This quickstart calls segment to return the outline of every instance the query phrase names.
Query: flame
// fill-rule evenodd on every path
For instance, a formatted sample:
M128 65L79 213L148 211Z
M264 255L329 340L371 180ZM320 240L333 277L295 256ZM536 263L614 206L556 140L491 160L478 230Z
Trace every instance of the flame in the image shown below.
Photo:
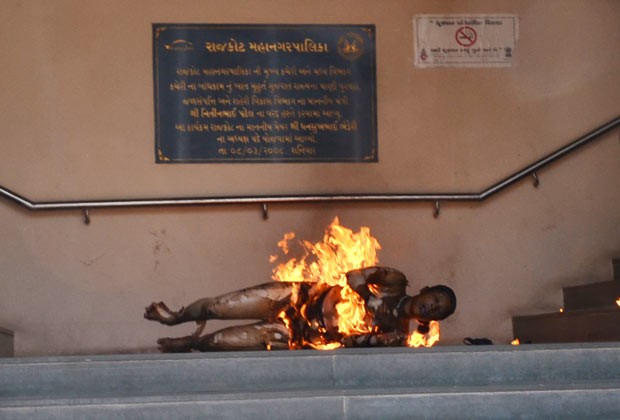
M309 346L316 350L334 350L338 348L342 347L342 344L337 342L331 342L329 343L307 343Z
M281 249L285 256L289 253L288 242L296 237L294 232L290 232L285 234L283 238L283 239L279 241L277 245ZM273 255L269 257L269 262L272 263L276 261L278 257L277 255Z
M377 254L381 247L377 239L372 236L368 227L361 227L358 233L341 225L336 216L326 230L321 241L314 243L307 241L298 241L297 245L301 247L301 257L288 260L274 267L272 278L277 281L296 282L291 299L295 307L301 307L299 313L310 326L313 322L305 317L305 303L299 301L300 283L312 283L312 290L323 290L328 287L337 286L341 288L339 301L336 305L338 324L338 332L344 336L369 333L373 331L366 309L364 300L347 285L346 272L376 265L379 261ZM439 323L431 321L429 334L420 334L414 331L408 339L408 345L414 347L424 346L429 347L439 340ZM324 350L336 349L343 345L339 342L320 341L322 342L302 343L315 349ZM278 245L284 255L288 255L291 249L290 242L297 236L293 233L286 233ZM284 310L279 316L290 330L291 322ZM272 255L269 262L275 262L278 258ZM292 348L296 347L296 343L291 343ZM318 331L325 332L324 328Z
M314 244L308 241L300 241L304 255L300 258L292 258L274 268L272 278L277 281L300 282L310 282L316 284L316 289L328 286L338 286L342 287L340 301L336 306L338 317L338 331L345 335L371 332L371 327L366 323L367 316L363 299L348 286L346 280L346 273L352 270L372 266L378 263L377 251L381 249L379 242L371 235L369 227L361 227L359 232L355 233L350 229L340 225L339 218L335 217L325 233L322 240ZM289 252L289 241L295 238L295 233L287 233L277 245L286 256ZM340 343L306 343L315 348L330 349L340 347ZM295 288L292 299L296 304L298 288ZM281 313L280 317L284 319L285 315Z
M340 302L336 304L336 309L338 316L338 331L345 335L365 333L370 333L372 330L371 326L367 324L367 316L363 299L349 287L342 287L340 294L341 298Z
M415 330L410 334L406 342L408 347L430 347L434 345L439 339L440 333L440 329L438 321L431 321L429 324L429 330L425 335Z
M520 345L520 340L517 338L515 338L512 342L511 340L511 345L515 345L516 346Z
M308 241L300 241L304 254L300 259L292 258L285 263L279 265L274 269L272 278L278 281L301 282L311 282L333 286L337 285L347 287L345 274L349 271L374 265L378 263L377 251L381 249L379 242L371 236L369 227L361 227L359 233L354 233L351 229L341 226L336 216L325 233L322 241L313 244ZM278 245L286 256L289 251L288 242L296 237L294 233L287 233Z
M616 303L620 308L620 297L618 297L615 302L616 302Z

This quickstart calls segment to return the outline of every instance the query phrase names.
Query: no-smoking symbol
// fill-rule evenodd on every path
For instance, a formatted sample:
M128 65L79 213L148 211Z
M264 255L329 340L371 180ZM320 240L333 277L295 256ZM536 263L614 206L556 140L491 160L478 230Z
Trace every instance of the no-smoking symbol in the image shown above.
M477 33L472 27L466 26L458 28L455 34L455 37L458 44L464 47L470 47L474 45L477 39Z

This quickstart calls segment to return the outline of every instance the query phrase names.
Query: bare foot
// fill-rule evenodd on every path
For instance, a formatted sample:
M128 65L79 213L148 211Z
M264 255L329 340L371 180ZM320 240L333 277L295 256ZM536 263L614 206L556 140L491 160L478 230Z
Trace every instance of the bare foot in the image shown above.
M160 302L156 303L155 302L145 308L144 318L150 320L154 320L166 325L175 325L179 323L178 319L180 314L183 310L183 307L179 312L172 311L166 306L164 302Z
M160 338L157 342L159 346L159 350L165 353L170 353L191 352L192 348L192 344L194 340L195 336L185 336L187 337L171 338Z

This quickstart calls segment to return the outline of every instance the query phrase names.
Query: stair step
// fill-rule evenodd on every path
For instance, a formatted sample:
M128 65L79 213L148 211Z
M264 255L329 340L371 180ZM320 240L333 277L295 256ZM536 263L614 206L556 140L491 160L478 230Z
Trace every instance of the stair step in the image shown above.
M92 419L246 419L388 419L431 418L454 419L551 418L620 418L620 343L580 343L510 346L443 346L427 349L390 348L348 349L327 352L311 351L240 352L52 357L42 358L0 358L0 417L4 420L87 418Z
M56 420L71 418L87 418L93 420L148 418L153 420L174 418L231 420L244 419L340 419L355 420L431 418L444 419L507 419L520 418L607 419L620 417L620 385L617 380L595 384L575 384L571 387L553 387L545 386L533 387L455 388L445 387L414 392L409 389L373 389L331 392L327 391L281 393L263 393L220 395L184 395L168 397L72 400L56 400L18 401L0 407L0 417L5 420Z
M618 308L616 301L620 296L620 281L615 281L602 282L563 288L564 304L564 309L568 311L571 310L576 310L596 308Z
M257 390L279 392L283 391L370 388L424 388L442 386L479 386L512 384L569 383L580 380L609 380L620 378L620 343L595 344L586 345L492 346L449 346L426 349L393 348L377 349L345 349L329 352L307 351L198 353L170 355L154 354L146 355L82 356L47 358L18 358L0 359L0 398L72 398L128 396L145 396L175 394L252 392Z
M523 343L556 343L587 342L620 341L620 308L612 307L608 309L586 310L568 311L536 315L513 317L513 335Z

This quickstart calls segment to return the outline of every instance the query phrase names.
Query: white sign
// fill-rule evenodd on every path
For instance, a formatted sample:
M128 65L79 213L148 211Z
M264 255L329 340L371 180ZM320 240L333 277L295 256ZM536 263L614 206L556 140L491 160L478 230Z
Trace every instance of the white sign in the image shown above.
M487 67L512 66L518 32L518 17L514 15L419 15L414 17L414 42L415 66L424 68L429 67Z

